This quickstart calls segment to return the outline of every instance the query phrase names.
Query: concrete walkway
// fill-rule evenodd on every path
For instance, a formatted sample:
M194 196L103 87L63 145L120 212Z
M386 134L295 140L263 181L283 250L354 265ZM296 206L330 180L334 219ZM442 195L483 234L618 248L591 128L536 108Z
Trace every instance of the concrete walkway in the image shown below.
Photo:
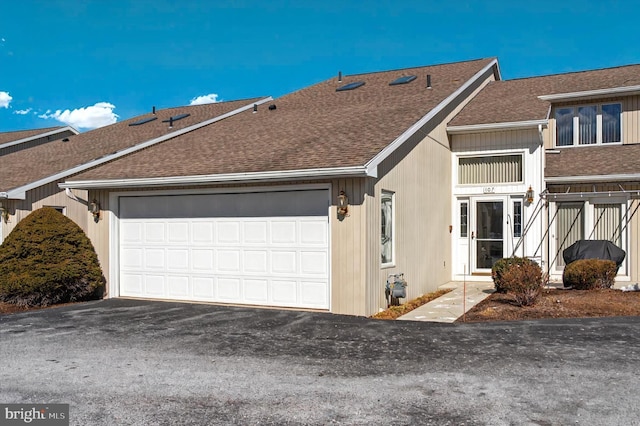
M440 287L440 289L449 288L453 288L452 291L398 318L398 320L436 322L451 323L460 317L467 311L494 292L494 286L493 282L475 282L471 283L467 282L466 285L462 282L451 282Z

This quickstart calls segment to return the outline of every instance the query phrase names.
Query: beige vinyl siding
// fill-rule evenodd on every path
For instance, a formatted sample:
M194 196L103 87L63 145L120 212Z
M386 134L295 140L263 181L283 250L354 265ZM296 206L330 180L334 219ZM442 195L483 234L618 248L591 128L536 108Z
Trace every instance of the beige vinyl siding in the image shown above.
M64 208L65 215L75 222L86 232L87 228L87 190L74 190L73 193L78 198L78 202L70 198L58 186L59 181L41 186L32 190L27 191L25 200L14 200L2 201L9 206L10 217L8 223L3 224L3 230L2 235L4 239L19 222L35 210L47 206Z
M584 238L584 203L560 203L557 205L556 222L556 257L555 262L558 267L565 267L564 260L562 256L563 250L567 248L575 242Z
M472 87L453 105L429 123L382 163L378 168L379 178L376 182L371 179L366 182L365 214L366 236L366 315L371 315L386 307L385 284L389 274L404 273L408 284L406 301L432 291L451 280L451 235L448 228L451 223L451 197L452 179L450 141L445 126L459 111L485 84L494 79L490 72L485 78ZM395 230L395 252L394 267L381 267L381 199L382 191L394 192Z
M522 155L501 155L499 156L485 156L477 157L459 158L458 171L458 184L465 184L502 183L513 183L522 182Z

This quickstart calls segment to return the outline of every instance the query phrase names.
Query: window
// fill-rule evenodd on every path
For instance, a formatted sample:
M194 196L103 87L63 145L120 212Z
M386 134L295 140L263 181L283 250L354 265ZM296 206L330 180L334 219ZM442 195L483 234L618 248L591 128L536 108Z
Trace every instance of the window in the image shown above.
M394 213L393 209L394 193L383 191L381 198L381 261L383 265L389 265L394 263L394 249L393 245L394 233Z
M513 182L522 182L522 154L515 155L489 156L478 157L460 158L458 168L458 184L464 184L506 183Z
M65 207L55 206L46 206L54 209L60 213L64 215L65 215Z
M568 146L618 143L622 141L621 134L621 120L622 108L620 103L612 104L590 105L574 107L567 107L557 108L554 115L556 122L556 147Z
M522 236L522 201L514 201L513 206L513 237L518 238Z
M464 202L460 203L460 237L468 237L468 204L467 202Z

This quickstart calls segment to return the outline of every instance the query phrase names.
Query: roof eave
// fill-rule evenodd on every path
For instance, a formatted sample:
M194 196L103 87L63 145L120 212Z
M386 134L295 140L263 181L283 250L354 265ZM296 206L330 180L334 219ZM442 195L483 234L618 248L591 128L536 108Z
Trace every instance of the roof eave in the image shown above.
M473 133L478 132L500 131L505 130L530 129L537 129L541 126L548 126L548 119L539 119L537 120L531 120L512 122L491 123L451 126L447 126L447 132L451 134Z
M369 174L373 175L377 175L377 167L381 163L401 146L405 142L436 116L480 78L493 68L496 74L497 59L494 59L474 75L455 91L446 98L391 143L365 164Z
M562 93L538 96L539 100L553 102L580 100L586 100L611 96L622 95L631 95L640 94L640 85L636 85L632 86L628 86L584 91Z
M66 126L61 128L60 128L47 132L41 133L17 140L5 143L6 144L0 144L0 149L6 148L24 143L44 137L49 136L68 131L70 131L76 135L80 133L76 129L70 126Z
M59 184L59 188L82 189L123 188L148 187L160 187L205 185L222 183L243 182L261 182L290 181L304 179L363 177L376 177L369 174L366 166L354 166L350 167L277 171L219 174L205 175L160 177L148 178L114 179L104 179L76 181L69 181Z
M221 120L250 109L255 105L259 105L273 100L272 96L256 101L226 113L167 134L141 143L122 150L110 155L104 156L97 159L77 166L19 187L7 191L8 198L15 199L25 199L27 191L38 187L82 172L124 156L149 147L158 143L171 139Z
M618 182L640 181L640 173L631 173L627 174L619 174L597 175L567 176L561 176L545 177L545 182L552 184L581 183Z

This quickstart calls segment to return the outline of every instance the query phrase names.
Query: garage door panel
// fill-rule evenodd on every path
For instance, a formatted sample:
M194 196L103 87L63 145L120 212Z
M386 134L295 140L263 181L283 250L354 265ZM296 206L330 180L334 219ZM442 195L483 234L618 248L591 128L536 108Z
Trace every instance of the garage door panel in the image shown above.
M192 266L192 270L200 272L207 271L214 274L214 249L192 249L191 252Z
M240 229L240 223L238 222L223 221L217 223L217 244L241 244Z
M243 266L244 264L243 272L248 273L255 273L267 275L268 271L268 252L265 248L264 250L247 250L243 251Z
M133 296L144 296L143 285L143 274L138 274L122 273L120 279L121 293L123 292L126 294Z
M180 222L176 223L167 223L168 231L168 241L174 243L188 243L190 235L189 230L189 224L185 222Z
M296 273L297 269L297 253L294 251L286 251L274 250L271 254L271 264L272 268L271 271L275 274L292 274Z
M252 279L243 279L245 301L249 303L268 303L268 280Z
M282 244L295 245L297 241L296 240L296 222L292 220L293 221L273 221L271 224L271 242L274 244Z
M225 250L220 248L217 252L217 271L224 272L229 272L240 273L240 249L231 249Z
M190 294L189 276L184 276L171 275L167 277L167 295L171 298L177 298L184 299L189 298Z
M234 194L209 194L143 197L127 196L120 199L119 229L120 235L120 295L125 296L295 307L329 309L328 191L324 190Z
M327 253L318 251L302 251L300 254L301 274L324 275L328 274L327 267Z
M212 245L214 242L214 224L210 222L202 222L194 221L192 224L192 242L198 244L207 244Z
M178 249L167 249L167 269L171 271L172 270L185 270L189 269L189 250L186 248L182 248Z
M165 223L161 222L153 222L151 223L145 223L143 226L143 235L142 240L146 243L164 243L166 239L165 230Z
M310 307L320 307L325 306L327 302L326 287L326 283L320 282L302 281L300 285L301 289L301 303Z
M143 269L143 262L144 250L139 247L132 247L128 248L122 248L120 262L123 269Z
M160 298L165 296L165 279L164 275L144 274L144 292L148 295L152 297L156 297Z
M243 244L259 244L264 245L268 242L267 238L267 234L268 226L266 221L254 222L255 221L244 222L244 235Z
M164 270L166 269L165 254L165 250L161 248L155 248L151 249L147 248L148 249L144 249L144 265L145 269L150 270L148 269Z
M241 284L239 278L234 278L218 277L217 280L217 293L220 300L233 302L237 302L241 300Z
M213 300L215 296L215 285L213 277L193 277L193 295L196 300Z
M326 221L304 221L300 223L300 243L304 245L310 245L327 246L328 241L328 229Z
M284 280L272 279L272 299L274 303L279 304L291 305L294 306L298 304L297 295L297 281L293 280Z

